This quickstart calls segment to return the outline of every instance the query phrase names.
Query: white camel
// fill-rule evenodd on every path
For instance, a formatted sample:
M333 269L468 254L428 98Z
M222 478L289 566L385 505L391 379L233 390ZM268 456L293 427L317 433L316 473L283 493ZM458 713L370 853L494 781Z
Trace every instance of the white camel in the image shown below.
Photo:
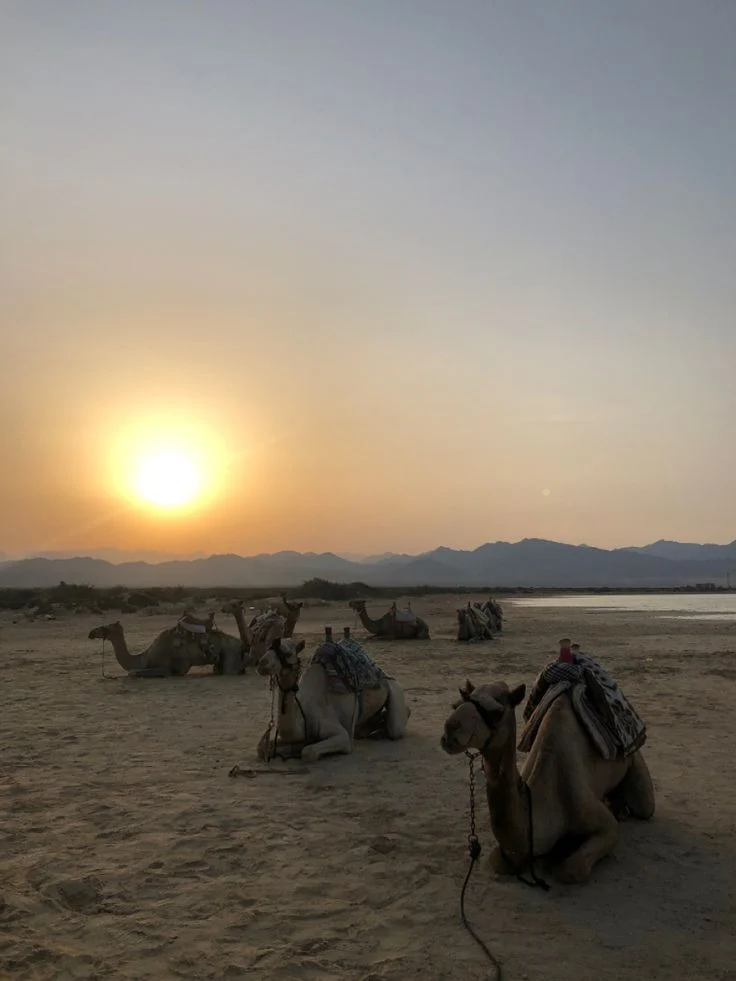
M304 761L313 762L328 754L351 754L354 738L383 735L393 740L403 737L410 713L403 691L396 681L383 676L378 687L364 689L359 693L334 691L323 663L312 660L302 676L300 656L306 641L276 638L257 664L257 673L271 677L278 687L277 736L280 748L292 755L300 755ZM268 731L257 748L260 759L267 757L269 733Z

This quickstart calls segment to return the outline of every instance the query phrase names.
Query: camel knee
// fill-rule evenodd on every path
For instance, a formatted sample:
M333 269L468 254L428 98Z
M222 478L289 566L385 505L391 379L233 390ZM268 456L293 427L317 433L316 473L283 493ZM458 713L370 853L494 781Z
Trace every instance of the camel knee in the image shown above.
M602 803L586 826L587 839L562 863L558 872L559 881L567 883L581 883L587 880L596 864L614 850L618 840L618 823L608 809Z
M616 796L626 807L631 816L643 820L648 820L653 817L655 810L655 798L653 785L648 768L640 752L636 752L632 764L624 779L616 790Z

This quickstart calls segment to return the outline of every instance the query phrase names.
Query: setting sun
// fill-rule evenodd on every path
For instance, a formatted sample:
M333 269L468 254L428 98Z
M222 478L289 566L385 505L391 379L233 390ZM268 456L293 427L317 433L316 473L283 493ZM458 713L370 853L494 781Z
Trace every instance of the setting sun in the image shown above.
M202 485L201 475L193 460L178 449L152 451L141 460L134 481L135 489L142 500L162 508L173 508L192 503L197 499Z

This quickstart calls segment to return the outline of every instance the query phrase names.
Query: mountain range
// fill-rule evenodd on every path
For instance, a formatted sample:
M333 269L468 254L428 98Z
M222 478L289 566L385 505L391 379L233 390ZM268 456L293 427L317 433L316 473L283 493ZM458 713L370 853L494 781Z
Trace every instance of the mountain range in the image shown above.
M0 561L0 587L45 587L64 582L101 586L123 585L134 588L179 585L193 587L291 587L317 577L337 582L361 582L376 586L415 586L630 587L668 587L710 582L725 586L732 575L736 587L736 540L727 545L659 541L646 546L612 549L567 544L541 539L525 539L514 543L498 541L468 551L443 547L417 555L385 553L361 558L346 558L330 552L321 553L285 551L248 556L229 554L152 562L139 559L114 563L98 556L39 555L17 560Z

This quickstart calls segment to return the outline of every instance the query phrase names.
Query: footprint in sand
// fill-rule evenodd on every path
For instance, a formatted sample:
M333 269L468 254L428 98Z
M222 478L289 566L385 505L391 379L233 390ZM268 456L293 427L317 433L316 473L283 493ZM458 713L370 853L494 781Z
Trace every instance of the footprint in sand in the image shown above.
M40 891L47 898L56 904L72 911L87 914L93 914L100 911L103 891L103 886L100 880L93 876L88 876L78 879L68 879L50 883Z

